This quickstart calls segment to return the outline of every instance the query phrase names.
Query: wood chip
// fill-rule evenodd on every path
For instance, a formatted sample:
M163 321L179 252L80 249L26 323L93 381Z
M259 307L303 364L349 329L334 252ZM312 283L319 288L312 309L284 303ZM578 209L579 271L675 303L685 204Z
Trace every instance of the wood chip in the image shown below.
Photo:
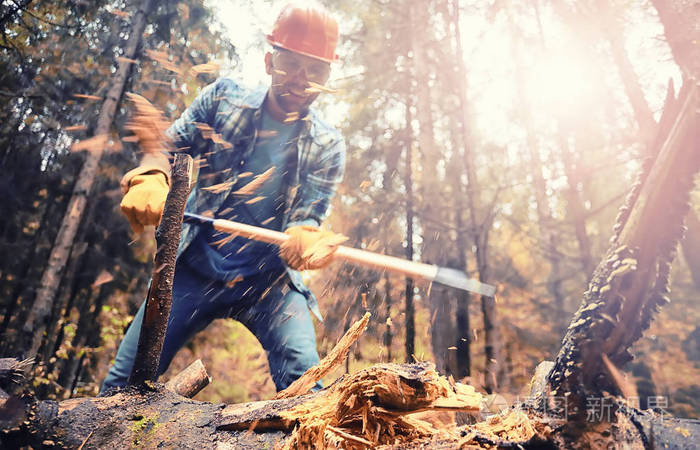
M275 167L273 166L261 174L255 176L252 181L251 181L241 188L233 192L234 195L245 196L251 195L260 189L264 183L268 181L275 171Z

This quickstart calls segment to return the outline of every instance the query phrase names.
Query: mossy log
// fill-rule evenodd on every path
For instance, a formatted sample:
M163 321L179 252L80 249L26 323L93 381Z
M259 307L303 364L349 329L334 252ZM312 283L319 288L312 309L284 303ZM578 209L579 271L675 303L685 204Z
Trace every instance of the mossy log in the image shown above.
M691 448L700 433L700 423L660 417L625 407L618 408L610 422L592 424L586 433L573 437L563 425L566 421L545 416L538 411L525 408L512 408L471 425L458 427L453 421L437 425L421 412L464 411L478 413L481 397L471 387L451 383L436 373L431 363L407 365L384 364L371 367L340 379L324 390L302 396L235 405L215 404L188 399L166 389L162 384L154 383L112 391L107 397L69 399L61 402L46 401L36 402L28 397L12 397L11 409L3 408L0 421L0 448L15 448L29 445L35 448L224 448L247 449L272 448L542 448L597 448L611 443L632 448L650 448L650 442L659 448Z

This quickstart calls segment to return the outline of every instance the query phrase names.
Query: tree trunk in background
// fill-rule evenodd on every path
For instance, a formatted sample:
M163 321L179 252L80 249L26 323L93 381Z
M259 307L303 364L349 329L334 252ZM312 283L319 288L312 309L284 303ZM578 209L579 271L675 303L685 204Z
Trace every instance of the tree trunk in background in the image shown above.
M34 356L42 343L47 317L50 313L59 283L61 271L65 265L85 207L98 171L98 167L104 148L98 148L87 152L86 158L73 189L73 193L55 241L33 305L22 331L22 348L27 356ZM95 136L104 136L108 134L116 113L118 105L127 84L133 64L127 60L138 57L141 42L146 23L146 16L153 0L146 0L138 4L138 8L133 16L133 23L123 56L125 59L121 60L113 78L112 84L102 105L95 130Z
M686 217L686 223L687 229L685 237L681 243L683 254L692 276L693 281L696 287L700 290L700 221L697 215L691 211Z
M478 181L474 159L474 149L469 124L469 106L467 94L467 71L464 60L459 21L459 3L452 1L450 11L457 64L455 87L458 93L459 114L457 114L460 123L461 151L462 167L467 176L465 195L469 214L469 226L477 267L477 276L480 281L487 282L489 274L488 251L488 241L491 224L491 219L485 220L478 217L488 218L492 217L492 210L487 211L480 197L480 186ZM484 387L487 392L494 392L497 388L508 384L509 375L504 365L499 327L500 325L494 297L480 296L484 327L485 362ZM469 326L468 318L463 315L457 319L461 321L458 344L464 345L462 339L469 339L464 336L464 325ZM461 298L460 302L464 307L468 307L468 298ZM460 365L463 374L464 367Z
M599 28L600 32L610 45L611 54L619 73L626 94L632 107L640 132L640 137L648 152L656 134L658 126L650 107L646 99L637 74L628 56L624 42L625 33L623 24L619 22L618 17L613 5L606 1L602 1L597 3L601 10Z
M529 99L526 94L525 82L522 71L525 65L520 56L519 46L525 45L510 11L508 8L508 18L512 32L511 51L515 59L515 75L517 99L522 109L523 124L526 134L527 150L529 158L529 173L532 179L539 232L541 239L541 247L550 266L546 282L548 294L552 297L559 316L556 320L556 326L563 329L566 325L567 316L564 293L562 291L563 274L561 256L559 249L559 239L556 230L557 223L552 214L547 193L547 183L543 174L540 150L532 118L533 109ZM539 23L539 8L535 8ZM516 41L514 36L521 37ZM544 37L540 34L542 41Z
M674 59L681 69L685 78L692 76L697 78L700 74L700 36L700 9L697 1L673 0L650 0L657 11L664 30L666 40L671 49Z
M385 288L385 301L386 315L387 319L385 332L383 336L383 342L385 347L387 351L387 361L392 363L392 342L393 334L392 330L391 313L392 300L391 297L391 284L388 272L384 272Z
M413 231L414 209L413 178L412 171L413 160L412 155L412 135L411 126L412 120L410 86L406 95L406 114L405 165L404 182L406 193L406 259L410 261L413 260L414 230ZM407 277L405 287L405 362L414 362L415 346L415 310L413 301L414 299L414 283L412 278Z
M411 34L410 41L413 80L415 84L416 112L416 119L418 123L418 133L417 138L419 153L421 157L420 164L422 177L420 185L422 190L419 217L424 218L421 222L423 241L421 259L426 262L436 264L445 264L442 260L442 249L439 240L440 235L439 231L435 226L435 221L440 219L438 198L439 190L435 188L435 184L440 182L438 178L437 166L438 158L433 127L432 104L430 93L430 79L427 49L428 40L424 31L429 23L428 10L428 3L424 1L418 2L409 2L408 11ZM427 297L432 318L436 311L446 308L443 303L447 301L440 293L431 289ZM434 335L443 332L443 327L436 327L431 322L431 332L433 339L439 341L444 338ZM407 362L412 362L411 355L407 355Z
M561 148L562 160L565 174L567 178L568 187L566 195L568 205L567 212L574 227L575 234L579 247L581 262L587 281L591 277L594 267L590 240L586 230L586 217L585 208L580 194L579 183L580 185L579 169L573 159L574 155L567 138L568 134L564 130L560 130L558 137Z
M675 0L652 0L651 2L657 11L664 30L665 37L673 55L674 59L681 69L684 79L684 83L696 82L700 76L700 36L700 9L697 1L688 2ZM700 290L700 221L692 209L686 218L687 231L685 239L681 241L682 250L691 272L694 283Z

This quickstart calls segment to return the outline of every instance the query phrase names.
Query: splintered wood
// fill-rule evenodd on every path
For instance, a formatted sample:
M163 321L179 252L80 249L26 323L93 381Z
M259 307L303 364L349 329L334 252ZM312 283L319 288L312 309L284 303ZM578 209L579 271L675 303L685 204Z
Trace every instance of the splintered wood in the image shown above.
M410 415L419 411L441 410L480 411L481 397L471 386L459 385L459 388L451 386L447 379L438 374L431 363L407 365L381 364L342 378L335 383L322 395L318 395L280 414L284 422L296 424L289 439L285 442L285 448L367 448L379 445L392 445L419 439L439 436L450 437L449 432Z
M543 437L551 433L550 429L547 425L540 421L532 418L525 412L519 409L510 409L500 414L493 416L482 422L477 423L467 429L467 435L461 440L459 447L462 448L473 446L477 446L487 440L495 443L502 442L526 442L537 436Z
M305 394L321 379L344 361L350 348L357 340L367 328L371 314L367 312L359 321L355 322L323 360L317 365L309 369L298 379L285 389L279 392L275 397L275 399L287 398Z

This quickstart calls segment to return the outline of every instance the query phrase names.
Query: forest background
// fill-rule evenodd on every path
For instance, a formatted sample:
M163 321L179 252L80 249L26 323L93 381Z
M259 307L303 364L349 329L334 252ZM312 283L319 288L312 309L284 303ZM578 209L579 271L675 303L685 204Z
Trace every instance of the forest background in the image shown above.
M554 357L565 329L610 238L615 217L656 135L666 96L700 74L690 59L700 39L700 10L677 0L627 1L473 0L345 0L328 3L341 22L341 62L335 65L329 87L337 92L323 95L318 102L327 119L342 130L349 146L346 177L335 199L327 226L350 237L350 245L467 271L471 275L499 287L493 300L340 263L306 275L327 319L317 325L319 353L323 356L365 309L373 313L369 328L353 349L346 365L327 377L326 383L347 372L385 361L432 360L440 371L510 400L522 395L537 363ZM121 175L138 163L138 149L125 126L131 110L125 92L141 93L173 121L204 86L221 76L235 76L250 84L267 84L263 69L264 37L283 2L170 0L128 1L73 1L13 0L0 4L0 309L0 356L22 356L37 350L34 384L41 398L95 395L125 330L146 293L155 247L152 230L135 237L119 211ZM635 349L635 360L624 368L637 385L642 408L658 396L655 404L680 417L700 417L700 220L697 188L686 240L674 267L671 300ZM214 381L197 399L232 403L269 398L275 393L262 347L241 324L218 320L180 352L168 372L172 374L201 357ZM134 33L139 18L144 18L143 32ZM112 117L105 117L111 101L115 107Z

